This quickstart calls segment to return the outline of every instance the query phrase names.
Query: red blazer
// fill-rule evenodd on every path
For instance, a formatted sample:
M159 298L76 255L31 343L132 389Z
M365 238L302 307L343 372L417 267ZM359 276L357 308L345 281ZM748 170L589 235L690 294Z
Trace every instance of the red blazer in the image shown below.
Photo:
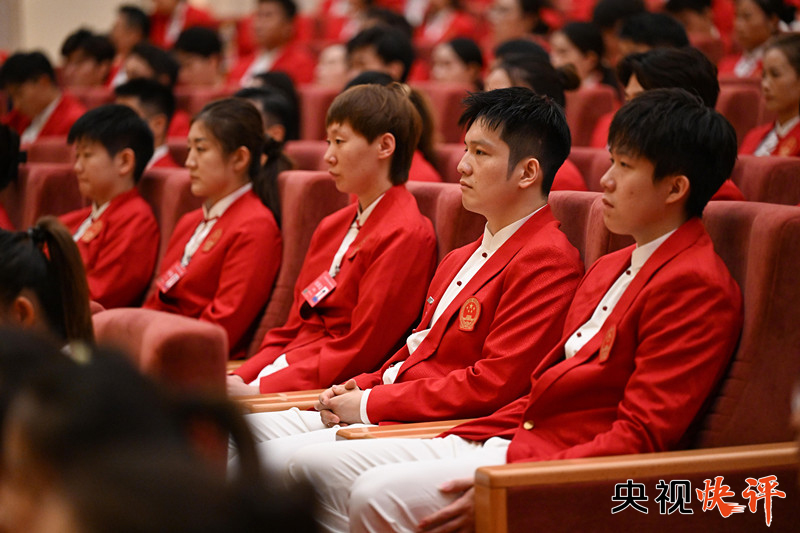
M236 200L218 220L191 260L183 277L166 293L155 289L143 307L184 315L217 324L227 331L232 356L239 355L246 347L248 340L243 337L268 301L280 264L282 245L280 232L273 216L252 191ZM185 247L204 216L201 208L183 216L177 224L162 261L161 275L182 258Z
M175 42L167 39L166 34L172 15L160 13L152 13L150 16L150 40L153 44L162 48L170 48ZM207 11L198 8L191 5L187 5L183 27L181 29L185 29L196 26L201 26L213 29L217 29L218 23L214 17Z
M441 177L434 167L427 161L419 150L415 150L413 155L409 173L409 181L433 182L437 182L441 183L443 181Z
M178 108L173 115L168 128L167 135L168 138L186 138L188 135L191 123L191 117L187 111Z
M0 229L11 231L15 231L14 225L12 223L4 207L0 204Z
M62 93L61 100L47 121L43 126L37 138L38 139L50 136L67 136L71 127L76 120L86 112L85 106L79 101L67 93ZM8 125L12 128L21 136L30 124L33 118L22 115L17 109L12 109L12 111L2 118L2 122Z
M316 60L305 47L297 43L288 43L283 48L271 67L269 71L281 71L290 76L296 85L309 83L313 81ZM256 50L256 53L240 58L231 69L228 75L228 83L238 86L242 78L260 52Z
M330 267L334 256L356 215L358 205L352 204L323 219L314 233L294 290L294 300L286 324L267 333L258 352L235 372L247 382L253 381L261 370L282 354L287 354L289 367L259 380L262 393L327 387L358 374L375 369L389 356L419 316L426 289L436 266L436 239L430 220L420 214L414 197L402 186L395 186L387 192L365 223L345 255L336 279L337 287L313 309L306 303L301 292Z
M76 242L85 266L91 299L98 302L105 308L139 306L153 276L159 247L159 230L152 210L135 188L112 199L110 204L95 223L99 226L96 232L90 229ZM60 218L73 234L89 216L92 208L87 207L64 215Z
M509 462L543 460L662 451L676 448L724 371L737 342L742 323L742 306L740 290L715 252L699 218L688 220L656 250L634 279L600 331L570 360L564 360L564 344L571 334L589 319L602 297L630 262L632 246L599 259L583 278L568 313L562 340L532 374L532 392L488 417L455 427L451 432L476 441L499 435L513 438L507 456Z
M731 179L726 179L717 192L712 196L711 200L718 201L745 201L746 199L741 191Z
M736 65L743 55L740 52L739 54L727 55L720 59L718 66L718 76L724 77L725 76L734 76L735 72L734 70ZM762 62L759 61L755 69L747 78L757 78L761 76L762 68Z
M450 23L445 31L439 39L433 40L428 39L425 35L425 29L429 22L428 18L414 31L414 43L417 45L428 46L432 46L442 42L447 42L455 38L462 37L475 39L478 29L478 25L472 15L463 11L456 11Z
M609 112L598 119L595 125L590 143L590 147L607 149L608 143L608 136L611 123L616 112Z
M580 191L588 191L586 183L578 168L569 160L565 160L561 167L557 170L551 189L553 191L573 190Z
M776 124L773 122L755 127L746 134L739 150L739 154L752 154L756 151L763 140ZM782 138L771 155L780 156L796 156L800 155L800 122Z
M415 352L410 355L406 344L376 372L355 377L360 389L372 388L367 405L367 414L371 422L394 421L417 421L484 416L525 394L530 386L530 373L559 340L566 312L583 271L583 264L577 251L558 228L559 224L547 206L533 216L494 254L447 308ZM483 240L479 240L452 252L443 260L432 281L419 329L427 328L438 302L453 279ZM472 331L461 331L460 326L460 309L472 296L480 302L480 313ZM404 360L394 385L382 385L382 374L389 367Z
M150 168L182 168L182 166L177 164L169 151L166 154L156 160Z

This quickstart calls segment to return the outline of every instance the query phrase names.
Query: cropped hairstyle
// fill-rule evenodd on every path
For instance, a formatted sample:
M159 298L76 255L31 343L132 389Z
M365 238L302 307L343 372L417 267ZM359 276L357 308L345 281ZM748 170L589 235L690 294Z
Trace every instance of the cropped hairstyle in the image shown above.
M68 36L62 45L60 52L63 57L67 57L76 51L80 50L87 56L91 58L98 63L109 62L113 61L116 52L114 46L106 36L94 34L85 28L81 28Z
M142 9L137 6L128 4L119 7L118 12L122 17L128 27L138 29L141 33L143 39L147 39L150 32L150 21L148 16Z
M371 143L379 136L385 133L391 133L395 139L395 150L391 160L390 177L392 184L398 185L407 182L412 158L420 137L422 125L419 114L409 98L406 86L395 83L389 86L373 85L360 85L349 88L335 98L328 110L326 118L326 127L335 124L347 124L357 133Z
M691 184L686 205L687 216L701 216L705 206L713 195L730 176L736 160L737 142L735 130L725 118L713 109L708 107L696 96L682 89L670 88L649 90L628 102L615 114L610 127L608 141L610 148L615 151L646 159L654 165L653 178L658 180L675 175L685 175Z
M222 53L222 43L216 31L212 29L200 26L194 26L186 29L182 31L173 46L173 51L179 51L208 58Z
M513 168L522 158L531 157L538 159L543 173L542 186L542 193L548 195L556 173L567 157L571 147L571 138L563 108L549 96L540 95L529 89L521 87L512 87L481 93L472 93L465 100L466 109L460 118L460 123L468 128L478 120L486 128L498 133L501 140L509 146L509 167Z
M662 47L672 47L679 48L689 45L689 40L685 29L681 23L671 16L661 13L651 13L647 12L631 16L622 23L619 32L619 38L624 39L653 48Z
M373 47L378 57L387 64L399 61L403 66L403 71L400 82L406 80L415 57L413 46L410 38L398 29L385 26L373 26L360 32L346 43L348 56L361 48Z
M133 177L135 184L139 181L146 166L153 154L154 148L154 140L152 132L146 122L142 119L129 107L117 104L108 104L93 109L83 114L71 127L67 139L69 144L82 141L96 142L102 145L111 157L128 148L134 152L135 162Z
M94 338L89 301L88 283L80 254L68 230L55 217L43 217L30 230L23 232L0 231L0 304L8 306L25 290L33 292L41 307L44 320L55 335L66 341L81 341L92 344Z
M16 85L24 83L28 81L35 81L45 75L53 84L57 84L54 70L50 62L43 52L35 51L33 52L18 52L7 58L0 68L0 88L5 88L10 85Z
M155 73L155 77L166 76L169 81L169 86L173 87L177 81L180 66L175 58L168 52L146 42L135 44L131 52L132 55L137 55L145 61Z
M287 19L292 20L294 19L297 13L297 6L293 0L258 0L258 4L265 3L274 3L280 5Z
M564 108L566 104L564 91L577 89L580 84L580 80L572 66L561 67L557 69L553 67L549 60L543 60L535 56L516 54L505 56L494 68L504 70L514 86L526 87L532 89L538 94L548 96Z

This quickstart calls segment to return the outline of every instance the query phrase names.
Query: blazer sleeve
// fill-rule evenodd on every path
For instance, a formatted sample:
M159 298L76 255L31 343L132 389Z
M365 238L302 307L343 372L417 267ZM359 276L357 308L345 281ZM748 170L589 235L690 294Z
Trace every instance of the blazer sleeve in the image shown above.
M553 247L542 247L539 251L509 265L500 287L501 295L478 361L474 364L451 372L444 376L413 380L387 385L378 385L373 388L368 399L367 414L371 422L392 421L403 421L407 422L479 416L498 409L522 396L530 386L530 373L542 358L547 355L560 339L566 313L582 273L582 268L576 252L574 258L565 253L558 255Z
M358 301L353 309L350 330L344 335L326 340L318 354L293 361L289 354L289 367L260 379L261 390L300 390L326 387L379 366L417 318L430 279L436 264L436 242L433 233L418 231L403 231L381 238L368 259L369 264L359 282Z
M221 268L218 286L213 298L202 311L199 318L222 326L228 333L230 347L235 347L267 301L271 292L280 265L282 246L280 232L273 221L270 225L263 219L256 219L241 228L226 254Z
M741 295L734 282L725 287L717 280L704 279L701 275L688 272L682 276L648 291L637 326L638 343L634 356L635 368L626 386L617 411L617 418L608 430L595 436L591 441L568 448L548 458L561 459L651 452L673 449L679 442L723 373L737 343L742 324Z

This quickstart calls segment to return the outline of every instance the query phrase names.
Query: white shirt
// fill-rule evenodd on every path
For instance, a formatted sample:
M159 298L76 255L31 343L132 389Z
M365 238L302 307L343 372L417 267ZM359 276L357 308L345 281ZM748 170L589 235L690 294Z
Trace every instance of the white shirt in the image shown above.
M73 239L76 243L82 237L93 222L100 218L110 204L110 200L100 206L93 203L90 215L78 228L73 236Z
M329 271L330 276L335 278L339 271L345 253L355 239L359 230L369 217L385 194L382 194L365 209L362 211L359 206L357 215L347 232L340 246L335 255ZM261 378L272 374L289 366L285 353L279 356L271 363L267 365L262 369L254 380L249 383L249 385L258 385Z
M160 159L164 157L169 153L169 149L168 145L164 144L155 148L152 156L148 162L146 166L145 170L151 169Z
M261 73L269 71L274 63L278 55L280 49L276 48L276 49L261 52L252 62L243 76L240 81L240 86L245 87L250 86L255 76Z
M755 71L764 56L765 46L763 45L754 49L750 52L743 52L740 58L734 66L734 74L738 77L743 78L750 77Z
M784 124L780 124L776 121L774 128L764 138L754 153L755 156L769 156L773 154L780 140L786 136L800 121L800 115L798 115L788 121Z
M593 337L598 333L609 316L636 275L649 258L655 251L675 230L673 230L644 245L637 247L632 254L630 267L620 275L601 300L590 319L573 333L565 344L565 358L571 358Z
M198 225L194 233L186 245L184 251L181 261L181 263L185 268L190 263L191 259L216 223L217 219L222 216L231 205L242 196L252 189L252 183L248 183L218 201L208 209L204 204L203 209L204 218Z
M165 43L168 47L175 43L184 27L186 12L188 8L186 2L181 1L176 5L165 32Z
M23 133L20 138L20 144L24 144L34 142L38 137L42 129L56 109L62 99L62 95L60 93L43 111L33 118L30 124Z
M546 204L534 212L501 229L492 235L487 225L485 229L481 244L468 259L450 283L437 305L427 329L412 333L407 339L406 344L411 355L427 336L436 322L468 283L480 270L503 244L517 232L522 225L530 219L533 215L546 206ZM394 383L404 362L404 360L384 370L382 380L385 385ZM367 403L371 389L367 389L362 396L360 406L360 415L363 423L370 424L367 414Z

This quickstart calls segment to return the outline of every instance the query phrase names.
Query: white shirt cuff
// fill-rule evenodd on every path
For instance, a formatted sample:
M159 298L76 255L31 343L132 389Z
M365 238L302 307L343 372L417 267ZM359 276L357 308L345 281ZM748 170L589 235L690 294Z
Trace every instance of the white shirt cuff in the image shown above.
M372 424L369 419L367 413L367 403L368 399L371 389L366 389L363 393L360 402L360 414L361 422L365 424Z

